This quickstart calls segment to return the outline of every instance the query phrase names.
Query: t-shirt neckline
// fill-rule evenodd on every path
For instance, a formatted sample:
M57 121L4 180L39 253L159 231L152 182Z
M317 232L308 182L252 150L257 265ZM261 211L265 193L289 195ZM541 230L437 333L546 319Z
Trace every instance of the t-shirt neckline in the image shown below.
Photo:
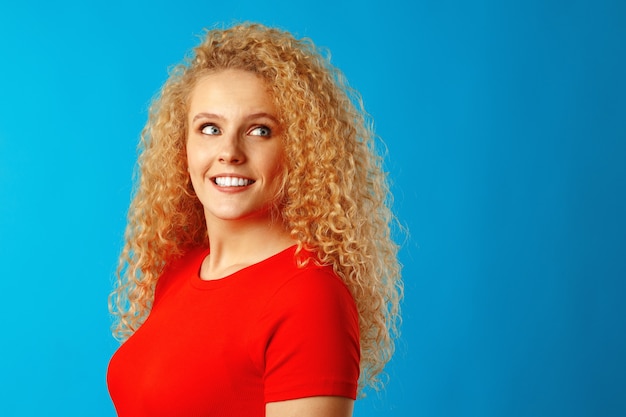
M214 289L233 284L246 276L250 276L253 271L260 267L266 267L268 263L279 261L284 262L286 257L293 260L297 245L294 244L256 263L247 266L224 277L212 280L205 280L201 278L200 273L201 266L206 256L210 255L210 247L203 250L194 261L193 269L190 278L191 283L195 288L202 289Z

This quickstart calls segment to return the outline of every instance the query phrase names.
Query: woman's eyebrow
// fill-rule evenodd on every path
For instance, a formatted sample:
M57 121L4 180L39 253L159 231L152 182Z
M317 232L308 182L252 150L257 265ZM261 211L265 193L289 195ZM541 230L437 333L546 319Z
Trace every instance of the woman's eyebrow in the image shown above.
M279 123L277 118L271 114L270 113L262 112L258 112L260 113L255 113L247 116L246 119L249 120L262 118L266 118L271 120L272 121L277 124Z
M199 119L203 118L214 119L218 119L222 120L225 118L222 116L217 114L211 113L202 112L197 114L196 114L192 120L192 122L194 122Z
M254 113L249 115L245 117L246 120L250 120L262 118L266 118L272 121L277 124L279 123L277 118L271 114L266 112L260 112ZM202 112L197 114L193 117L192 122L194 122L199 119L214 119L223 120L226 118L221 115L213 113Z

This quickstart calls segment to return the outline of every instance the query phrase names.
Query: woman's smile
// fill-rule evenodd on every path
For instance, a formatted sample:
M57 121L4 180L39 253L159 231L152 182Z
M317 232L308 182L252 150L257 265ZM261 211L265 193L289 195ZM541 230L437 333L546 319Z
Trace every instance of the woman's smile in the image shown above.
M245 187L254 183L256 181L249 179L240 177L228 176L219 176L213 178L213 182L220 187Z

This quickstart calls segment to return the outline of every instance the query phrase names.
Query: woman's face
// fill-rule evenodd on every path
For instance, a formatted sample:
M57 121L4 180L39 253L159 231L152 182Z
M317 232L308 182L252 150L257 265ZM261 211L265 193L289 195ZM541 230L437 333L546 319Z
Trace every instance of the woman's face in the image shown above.
M216 219L235 221L256 219L266 221L269 216L280 182L279 174L282 164L282 147L277 112L263 80L252 73L240 70L225 70L205 76L197 83L191 94L188 118L187 149L188 168L194 189L204 208L207 224Z

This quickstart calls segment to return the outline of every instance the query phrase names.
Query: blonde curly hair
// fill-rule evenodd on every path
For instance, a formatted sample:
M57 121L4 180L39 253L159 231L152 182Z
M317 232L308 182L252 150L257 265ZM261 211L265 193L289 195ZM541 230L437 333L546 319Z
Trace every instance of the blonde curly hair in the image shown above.
M300 264L309 260L300 258L305 249L316 254L316 262L332 266L353 294L360 318L361 366L360 387L379 387L381 372L393 353L400 320L399 311L402 288L396 244L392 241L391 228L395 219L390 209L391 197L381 159L375 148L375 136L359 95L348 86L343 76L309 40L295 38L287 32L255 24L241 24L225 29L210 30L193 53L171 71L170 76L151 105L148 121L141 135L133 200L130 206L123 250L120 256L116 286L109 299L110 310L116 319L112 329L115 337L124 342L143 322L150 312L156 283L165 265L193 248L209 245L202 205L195 196L187 171L186 148L187 117L190 93L198 79L207 74L226 69L238 69L254 72L266 82L278 109L286 155L280 203L280 214L293 239L297 241Z

